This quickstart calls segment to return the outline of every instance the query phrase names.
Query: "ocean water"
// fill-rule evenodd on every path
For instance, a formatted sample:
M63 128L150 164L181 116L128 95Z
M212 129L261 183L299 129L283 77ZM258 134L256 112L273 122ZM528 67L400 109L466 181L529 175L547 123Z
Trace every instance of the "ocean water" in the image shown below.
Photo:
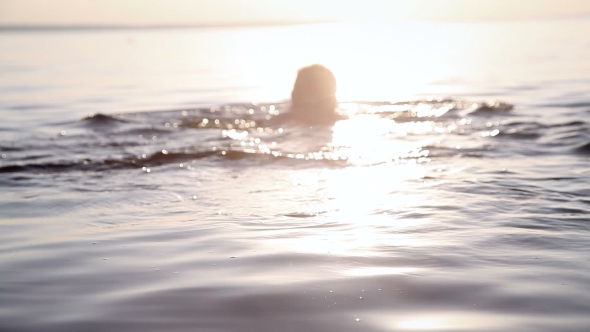
M344 23L271 27L100 30L0 31L0 270L0 331L590 331L590 34L590 20L477 23ZM290 90L298 67L319 62L333 70L339 83L340 112L349 117L330 126L309 126L276 120L277 114L288 112Z

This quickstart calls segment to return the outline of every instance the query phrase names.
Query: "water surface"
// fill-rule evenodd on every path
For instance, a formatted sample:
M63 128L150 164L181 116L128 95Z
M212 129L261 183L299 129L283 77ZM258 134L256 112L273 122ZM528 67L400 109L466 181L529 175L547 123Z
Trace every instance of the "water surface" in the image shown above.
M590 42L588 21L541 21L537 22L461 23L335 24L288 27L0 32L0 112L4 119L0 129L0 329L14 331L503 331L587 331L590 324L590 261L586 252L590 241L590 122ZM349 117L330 126L303 126L296 123L275 121L277 115L288 111L287 99L298 67L319 61L335 71L339 85L340 112Z

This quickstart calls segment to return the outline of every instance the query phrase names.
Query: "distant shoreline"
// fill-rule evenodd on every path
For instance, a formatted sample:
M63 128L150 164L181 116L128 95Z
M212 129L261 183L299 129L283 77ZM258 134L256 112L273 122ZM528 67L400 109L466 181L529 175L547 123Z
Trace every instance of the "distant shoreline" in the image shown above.
M337 23L358 23L364 21L358 21L334 20L332 21L267 21L258 23L254 22L236 23L204 24L164 24L160 25L156 24L152 25L102 25L100 24L92 25L26 25L0 24L0 32L25 32L29 31L33 32L44 31L76 31L99 30L141 30L192 29L223 28L246 28L288 26ZM572 15L561 17L554 17L530 19L502 20L485 20L481 21L463 20L407 20L397 21L396 23L404 22L423 23L449 23L453 24L468 23L499 23L522 22L537 22L560 21L566 20L573 21L586 21L590 20L590 16L584 14L579 15ZM372 23L378 23L383 21L376 20Z
M176 29L199 28L228 28L251 27L285 26L330 23L334 23L334 21L312 21L308 22L275 22L231 24L198 24L176 25L0 25L0 32L21 31L56 31L79 30L134 30L157 29Z

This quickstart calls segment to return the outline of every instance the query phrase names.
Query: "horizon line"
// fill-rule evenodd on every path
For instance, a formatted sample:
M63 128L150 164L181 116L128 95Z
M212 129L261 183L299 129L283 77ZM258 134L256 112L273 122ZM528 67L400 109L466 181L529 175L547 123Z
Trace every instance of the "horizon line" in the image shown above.
M330 23L341 22L334 20L327 20L325 21L293 21L289 22L281 21L252 22L232 23L205 23L175 24L88 24L0 24L0 30L86 30L104 30L127 29L163 29L186 28L196 28L251 27L280 26L315 24Z
M259 27L272 26L287 26L317 24L359 22L356 20L310 20L308 21L273 21L255 22L227 23L197 23L175 24L110 24L106 23L102 24L4 24L0 23L0 31L37 31L41 30L52 31L79 30L119 30L162 29L205 28ZM410 19L396 20L403 22L436 22L459 23L490 22L538 21L567 20L583 20L590 19L590 14L582 13L581 14L551 17L508 19L478 20L465 19L463 20L444 20L436 19L431 20L419 19ZM379 20L374 22L381 22Z

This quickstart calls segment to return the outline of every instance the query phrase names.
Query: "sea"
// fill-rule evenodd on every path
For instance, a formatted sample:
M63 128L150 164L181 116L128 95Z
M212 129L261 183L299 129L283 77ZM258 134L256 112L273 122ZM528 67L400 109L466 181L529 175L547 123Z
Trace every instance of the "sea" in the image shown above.
M275 26L152 28L0 29L0 331L375 331L477 331L590 332L590 19L578 19L471 22L352 22ZM289 97L299 67L320 62L337 76L340 120L328 126L279 121L277 115L289 112Z

